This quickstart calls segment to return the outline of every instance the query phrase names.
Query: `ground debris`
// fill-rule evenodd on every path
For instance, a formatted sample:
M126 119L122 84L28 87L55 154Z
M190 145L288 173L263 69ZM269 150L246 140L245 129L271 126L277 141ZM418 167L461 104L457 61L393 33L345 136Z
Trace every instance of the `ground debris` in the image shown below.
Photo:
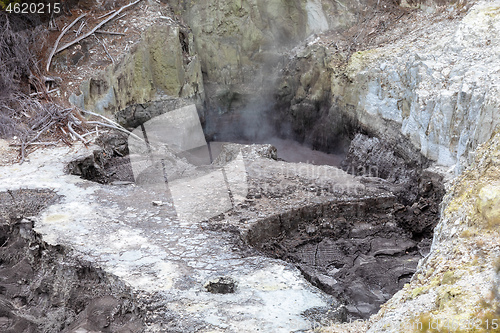
M229 277L220 277L218 278L210 281L206 283L204 287L205 287L208 292L216 294L223 294L234 293L236 289L236 283L233 278Z

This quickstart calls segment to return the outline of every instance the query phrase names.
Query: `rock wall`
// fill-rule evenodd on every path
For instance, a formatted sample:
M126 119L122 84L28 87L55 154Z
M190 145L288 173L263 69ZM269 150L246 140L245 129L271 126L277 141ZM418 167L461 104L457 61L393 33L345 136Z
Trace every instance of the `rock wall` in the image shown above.
M378 2L374 0L339 1L327 0L274 0L270 1L258 0L221 0L209 2L177 0L170 4L192 30L196 47L199 53L201 65L211 107L219 112L234 111L249 102L251 96L263 95L275 84L275 69L280 68L284 52L300 43L310 35L332 29L339 30L347 29L357 24L375 8Z
M364 0L347 1L343 0L273 0L269 1L259 0L220 0L208 2L197 0L191 1L177 0L170 3L178 14L182 16L193 31L196 46L199 51L203 70L208 81L229 85L248 81L253 82L256 66L273 60L284 46L295 46L311 34L331 30L344 30L358 24L378 7L385 7L388 1ZM436 1L410 1L409 6L435 6ZM442 0L437 3L444 3L448 1Z
M359 7L359 0L346 6L347 1L311 0L295 0L291 1L279 0L266 1L260 0L220 0L212 2L178 0L173 6L191 28L195 37L196 48L201 51L200 56L203 70L207 80L226 85L236 84L247 81L253 82L255 73L255 64L271 61L277 56L279 49L285 46L299 42L312 33L324 31L333 27L346 26L354 14L354 10L349 9Z
M117 111L125 111L115 116L125 125L136 126L162 112L185 105L178 97L193 100L203 106L206 84L211 88L208 94L214 105L228 109L232 103L234 108L242 105L237 103L240 96L256 95L269 88L271 71L281 58L282 51L304 39L308 35L334 28L350 26L356 19L356 15L366 9L361 1L301 0L288 1L280 0L267 1L257 0L222 0L214 2L177 0L159 6L159 11L168 15L153 24L145 21L141 38L125 55L116 65L111 65L103 72L95 75L80 86L80 91L70 96L70 101L77 106L113 116ZM138 120L133 118L136 112L140 113ZM149 15L156 16L156 12Z
M500 118L494 110L500 106L498 95L498 73L500 69L497 63L500 22L498 3L480 3L456 26L441 35L430 36L428 40L416 40L412 44L400 43L393 46L354 54L349 63L347 70L349 77L358 86L353 89L353 95L357 97L357 117L364 125L372 121L373 116L394 122L399 129L423 155L443 165L450 166L455 164L466 165L477 145L489 139L495 128L500 123ZM430 40L436 41L429 45Z
M402 153L414 150L443 166L456 166L455 171L460 172L471 160L476 147L490 138L500 120L500 116L495 111L500 105L498 95L499 69L498 65L500 17L498 10L498 1L483 1L475 5L463 19L436 18L430 25L420 26L393 43L348 55L337 48L335 43L328 43L320 38L311 41L294 56L284 70L277 94L280 99L282 112L298 126L306 125L304 131L310 130L312 144L321 142L321 138L339 130L339 119L344 119L398 146L403 145ZM317 123L311 122L310 118L321 119Z
M171 108L175 108L182 103L178 101L179 98L188 99L201 104L204 99L204 89L199 58L194 49L193 36L188 29L175 25L157 24L149 27L143 32L141 40L132 47L130 51L115 65L108 66L106 70L86 81L80 86L80 94L71 96L70 101L74 104L86 109L109 115L113 115L129 106L152 103L154 110L140 117L147 120L155 115ZM123 124L128 125L133 121L133 116L128 113L135 113L135 109L120 115Z

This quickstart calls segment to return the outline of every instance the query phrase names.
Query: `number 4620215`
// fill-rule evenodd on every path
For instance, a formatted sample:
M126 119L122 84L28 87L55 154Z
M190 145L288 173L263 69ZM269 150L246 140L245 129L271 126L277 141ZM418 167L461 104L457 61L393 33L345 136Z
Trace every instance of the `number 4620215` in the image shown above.
M5 9L6 12L20 14L49 14L53 13L56 14L60 13L61 9L61 3L12 3L11 1Z

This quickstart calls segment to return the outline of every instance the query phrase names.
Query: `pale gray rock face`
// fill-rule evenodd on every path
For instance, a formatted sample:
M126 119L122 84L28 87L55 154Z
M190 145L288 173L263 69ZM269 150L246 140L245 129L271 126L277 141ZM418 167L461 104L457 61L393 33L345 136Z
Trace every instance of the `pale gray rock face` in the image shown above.
M427 158L460 173L470 162L476 147L490 138L500 121L499 113L495 112L500 104L498 89L500 67L498 66L500 17L496 15L497 1L480 1L463 18L454 20L440 19L401 36L398 40L383 46L353 53L346 66L342 67L343 56L332 46L318 38L310 40L306 46L296 49L278 82L278 96L284 104L285 114L292 122L292 127L305 139L320 145L322 139L342 130L342 124L360 127L380 138L393 143L395 149L404 146L401 150L407 154L413 149ZM317 124L311 120L312 114L321 119Z
M462 21L455 24L437 23L434 28L436 32L413 42L404 38L400 43L355 56L351 63L352 69L357 68L361 70L351 77L362 85L358 101L359 118L363 122L370 118L363 115L373 116L397 123L401 132L418 148L423 155L445 166L457 165L458 172L467 164L474 149L489 138L500 121L500 115L495 111L500 104L498 87L500 68L497 61L500 51L499 46L500 18L492 14L499 2L479 2ZM356 67L355 62L360 60L360 67Z

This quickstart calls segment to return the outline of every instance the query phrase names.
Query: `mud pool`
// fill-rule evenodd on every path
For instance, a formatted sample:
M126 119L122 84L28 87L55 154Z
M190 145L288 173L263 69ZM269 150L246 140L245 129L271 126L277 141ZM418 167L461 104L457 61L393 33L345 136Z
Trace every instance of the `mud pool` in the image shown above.
M35 220L35 229L47 243L73 249L74 259L88 261L129 285L135 296L134 301L146 310L144 321L151 330L158 329L175 332L227 330L242 332L253 332L257 329L270 332L286 332L308 328L312 323L301 314L310 309L325 312L339 305L334 299L309 284L294 266L279 260L264 257L243 245L235 233L207 230L201 223L180 223L165 192L128 185L102 185L65 173L66 164L72 160L89 156L92 152L81 147L77 149L59 148L48 151L38 151L31 156L32 163L2 167L0 171L4 179L1 190L25 188L51 188L62 198L44 210ZM229 276L238 282L235 293L222 295L209 293L203 286L206 282L220 276ZM153 201L162 203L155 206Z
M425 170L423 165L409 166L382 141L358 133L345 154L327 154L290 140L271 138L261 140L262 144L250 144L242 138L239 143L206 142L195 106L191 105L155 118L134 130L134 135L104 134L96 140L97 146L40 150L31 155L29 164L2 166L0 191L6 196L9 191L51 191L58 200L48 201L28 218L36 233L42 236L38 246L67 249L64 260L88 267L122 283L126 296L103 281L86 303L103 313L117 307L124 310L111 320L116 327L125 327L124 317L133 322L127 328L134 332L145 326L147 331L188 332L290 332L370 316L411 278L420 259L428 253L433 229L438 219L442 189L440 176ZM52 324L76 333L78 329L99 329L110 323L75 317L74 297L68 297L62 314ZM36 327L36 321L24 314L16 314L19 322ZM58 293L53 285L46 293ZM20 297L13 288L11 299Z
M345 156L345 154L330 154L320 151L311 149L308 145L301 144L296 141L277 138L273 137L265 140L256 140L251 142L244 140L233 140L232 143L247 144L270 144L277 148L277 158L287 162L299 163L299 162L317 165L328 165L340 167L341 163ZM225 142L210 142L214 156L218 156L222 150L222 146Z
M184 168L180 177L172 173L174 182L146 182L138 186L126 181L134 179L128 158L125 151L103 162L102 155L113 156L113 150L126 145L122 138L103 140L101 149L71 162L68 167L73 173L112 185L99 186L97 207L115 211L118 216L105 233L107 237L124 231L123 238L133 239L133 249L122 250L115 256L108 254L114 250L95 243L92 247L102 248L103 254L89 260L118 269L116 274L139 289L160 298L169 310L190 308L194 313L190 319L177 320L183 326L188 321L198 325L243 330L244 325L230 323L257 315L258 309L245 302L268 304L277 318L296 307L283 321L274 322L271 317L259 318L267 331L290 330L289 322L300 323L301 330L315 324L314 319L333 322L369 317L411 278L420 259L428 253L433 227L437 221L442 188L439 175L422 171L404 183L385 180L370 174L353 176L334 166L285 162L286 158L302 158L340 165L340 156L316 152L293 141L275 140L276 145L291 149L292 155L280 155L273 146L211 143L214 160L212 166L202 166L192 169ZM213 175L215 169L224 168L232 186L230 172L238 166L245 172L245 190L232 187L232 197L227 197L224 179ZM222 276L235 281L235 293L221 297L207 294L203 286ZM38 229L48 235L58 234L46 222ZM245 316L239 317L230 309L230 304L236 304ZM150 177L158 173L152 165L143 172ZM153 322L158 322L163 310L159 310ZM174 318L186 318L182 309ZM416 188L416 193L405 193L408 187ZM115 244L117 239L106 239L105 244ZM253 317L247 324L259 327ZM357 139L352 144L374 141ZM329 316L306 315L329 312ZM353 170L359 170L350 155ZM205 306L188 307L201 301ZM203 311L211 309L209 320ZM84 225L85 235L93 233ZM383 153L383 161L390 162ZM109 212L106 219L114 219ZM131 236L139 231L140 237Z

